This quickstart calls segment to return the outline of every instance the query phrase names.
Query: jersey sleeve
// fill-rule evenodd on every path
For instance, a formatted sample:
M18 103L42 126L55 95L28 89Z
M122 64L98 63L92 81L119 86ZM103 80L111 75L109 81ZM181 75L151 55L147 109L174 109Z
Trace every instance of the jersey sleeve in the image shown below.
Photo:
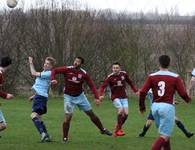
M50 79L51 75L51 71L44 71L46 72L41 72L40 75L41 78Z
M178 93L186 102L190 102L191 100L191 99L188 95L185 89L184 83L180 77L178 77L176 83L176 88Z
M67 67L63 66L65 67L59 67L52 69L51 76L50 80L51 78L51 80L55 80L55 75L58 74L65 74L67 70Z
M140 111L141 110L145 110L145 100L147 93L151 87L151 81L149 76L145 81L140 91L139 102Z
M108 77L104 80L103 84L99 87L99 92L100 96L103 96L104 95L104 91L105 89L108 85L109 81L109 77Z
M130 86L133 92L136 93L138 91L136 87L135 87L133 83L130 79L127 73L126 75L126 81Z
M1 97L5 99L7 97L7 93L1 90L0 91L0 97ZM3 81L3 76L1 72L0 74L0 85L2 85Z
M90 88L92 92L93 93L95 98L98 99L99 99L99 96L94 83L91 79L87 73L85 78L86 82Z

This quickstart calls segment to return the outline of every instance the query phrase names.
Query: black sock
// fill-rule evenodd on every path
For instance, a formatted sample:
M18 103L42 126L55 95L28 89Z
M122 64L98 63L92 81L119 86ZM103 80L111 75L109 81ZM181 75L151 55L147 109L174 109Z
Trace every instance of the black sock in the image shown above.
M150 127L151 126L148 126L144 125L143 130L141 134L144 135L145 135L148 130Z
M43 129L44 132L47 133L47 129L43 121L41 121L41 122Z
M177 126L185 135L189 133L188 132L185 128L185 127L181 121L176 121L176 124Z
M36 117L32 119L33 122L35 126L39 132L40 134L44 132L43 126L40 120Z

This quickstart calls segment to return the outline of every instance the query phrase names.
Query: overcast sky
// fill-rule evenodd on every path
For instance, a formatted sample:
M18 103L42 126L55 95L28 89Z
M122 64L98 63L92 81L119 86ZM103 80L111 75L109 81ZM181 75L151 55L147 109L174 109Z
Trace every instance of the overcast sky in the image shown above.
M195 15L195 13L194 0L73 0L81 2L82 5L83 3L83 7L87 5L90 8L101 9L105 9L109 8L117 11L121 11L138 12L142 11L145 12L154 12L156 8L161 13L171 12L171 10L175 11L176 10L182 15ZM25 9L29 8L29 6L33 5L33 7L36 7L36 2L44 1L47 2L51 2L51 0L19 0L19 4L18 7L21 7L21 3L24 2L24 5ZM0 0L0 8L7 8L6 4L6 0ZM54 0L60 3L58 4L60 5L61 4L61 0ZM72 0L68 0L70 1Z

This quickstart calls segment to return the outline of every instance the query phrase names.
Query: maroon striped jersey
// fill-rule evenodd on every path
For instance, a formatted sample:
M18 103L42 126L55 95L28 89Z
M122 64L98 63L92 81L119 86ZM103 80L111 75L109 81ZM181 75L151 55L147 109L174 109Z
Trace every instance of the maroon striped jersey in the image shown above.
M145 105L144 103L146 95L150 88L152 89L153 97L153 102L157 102L157 103L161 102L165 103L174 104L174 95L176 91L177 91L180 96L187 102L188 102L192 99L187 95L187 93L185 89L184 84L182 80L179 76L178 74L169 71L165 71L161 70L157 72L149 75L145 82L140 91L140 100L139 98L140 105L140 109L145 109Z
M135 94L138 91L130 79L128 75L125 71L120 71L118 75L113 73L112 73L105 79L103 84L101 85L99 89L100 95L101 97L104 93L104 91L107 86L109 86L111 91L111 99L114 100L116 98L127 98L126 89L126 83L128 83Z
M53 69L51 75L51 80L54 80L56 74L64 74L65 79L64 82L64 93L72 96L76 96L80 95L83 91L83 83L86 82L90 88L94 95L96 99L99 99L99 96L94 83L89 76L87 72L83 69L82 68L78 70L72 66L63 66L65 67L61 67L55 68Z
M7 93L1 90L0 91L0 97L4 98L5 99L7 95ZM0 86L2 86L3 82L3 74L0 69Z

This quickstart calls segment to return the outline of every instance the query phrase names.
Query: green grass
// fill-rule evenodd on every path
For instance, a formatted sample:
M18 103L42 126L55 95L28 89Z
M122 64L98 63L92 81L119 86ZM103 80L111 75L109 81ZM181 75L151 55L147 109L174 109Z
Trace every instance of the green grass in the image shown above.
M23 97L18 97L10 101L6 101L1 99L2 106L1 107L8 124L8 128L3 132L1 132L2 138L0 138L0 150L33 150L37 149L46 150L60 150L64 149L71 150L120 150L149 150L151 145L153 141L158 135L157 130L154 125L152 127L144 138L139 138L137 137L143 126L147 113L143 116L139 114L138 109L138 104L136 98L130 98L129 103L129 117L127 121L124 126L124 130L127 134L123 137L117 138L109 137L100 134L96 127L92 124L87 116L76 108L71 125L70 132L70 141L66 144L61 144L61 129L63 118L63 98L50 98L48 105L48 113L43 118L46 124L50 134L52 136L53 142L49 143L39 143L40 137L37 131L33 125L30 118L31 110L31 104ZM112 105L111 101L106 99L100 106L101 107L96 107L92 101L92 106L94 111L99 117L103 123L106 128L113 130L115 122L116 116L116 111ZM189 105L184 104L182 100L177 107L177 115L184 123L187 129L191 131L195 131L195 112L194 110L195 106L195 102L193 102ZM195 137L190 138L192 139L187 139L180 130L176 127L172 136L171 141L172 149L175 150L191 150L195 149Z

